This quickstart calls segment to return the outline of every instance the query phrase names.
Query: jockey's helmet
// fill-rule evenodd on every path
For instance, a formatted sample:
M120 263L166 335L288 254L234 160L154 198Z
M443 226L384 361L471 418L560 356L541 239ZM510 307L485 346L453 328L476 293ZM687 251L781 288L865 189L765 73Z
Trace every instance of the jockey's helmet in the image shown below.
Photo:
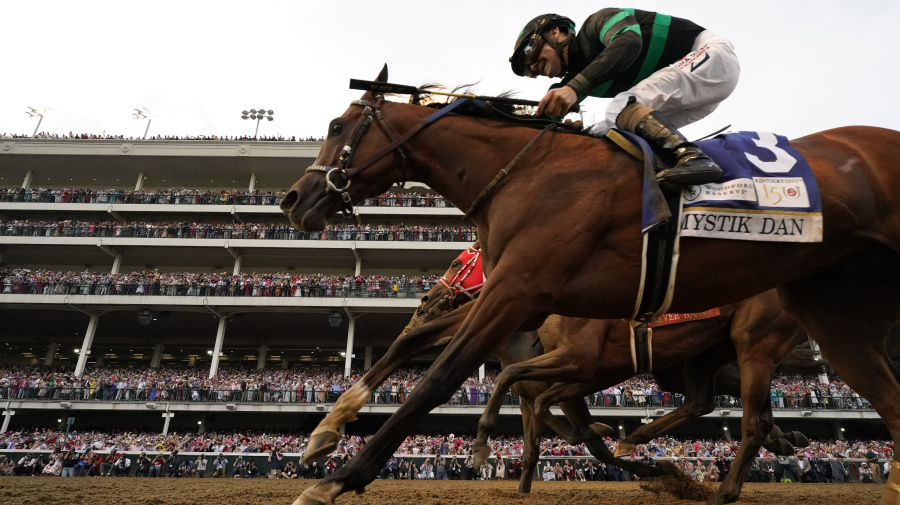
M519 35L516 42L513 55L509 59L513 71L516 75L528 77L537 77L531 71L529 67L537 58L544 42L549 43L558 53L565 71L566 62L563 56L563 50L570 42L575 31L575 23L567 17L551 13L538 16L528 22ZM569 35L564 41L558 42L551 39L547 33L553 27L566 28Z

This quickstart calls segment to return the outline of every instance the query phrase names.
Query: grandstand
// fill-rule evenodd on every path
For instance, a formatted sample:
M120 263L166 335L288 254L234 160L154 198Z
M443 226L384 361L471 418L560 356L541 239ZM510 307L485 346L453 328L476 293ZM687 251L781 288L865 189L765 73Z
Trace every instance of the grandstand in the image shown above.
M0 364L66 368L79 377L99 368L144 369L189 368L211 378L230 366L253 370L313 370L347 376L370 368L404 327L423 290L409 280L439 276L473 237L451 234L438 240L363 238L357 235L294 237L290 240L263 240L232 232L183 238L157 233L108 234L97 232L21 233L0 231L0 270L149 277L146 291L127 286L127 293L68 285L65 291L3 289L0 299ZM0 222L31 223L119 223L131 229L163 223L188 223L197 227L287 227L277 204L280 196L316 158L322 142L2 138L0 147ZM73 418L74 425L99 428L133 426L148 430L213 431L247 428L311 429L331 406L330 398L312 402L200 401L174 396L163 402L88 398L74 394L63 397L0 397L4 427L55 427ZM358 207L361 223L337 218L333 223L339 233L356 226L374 229L460 229L462 213L418 186ZM228 288L169 291L165 282L152 289L153 278L172 279L186 276L208 278L260 276L271 278L380 278L377 289L322 290L323 296L285 296L289 284L281 284L277 295L228 296ZM797 429L821 439L887 438L875 411L865 408L818 408L803 402L775 409L776 422L784 429ZM617 407L591 400L591 413L623 434L672 410L677 405L643 403ZM418 431L472 432L483 405L451 402L435 410ZM725 399L713 413L683 430L687 433L729 438L740 430L741 404ZM364 408L350 432L369 433L397 408L396 403L372 402ZM502 409L501 431L519 432L518 407L512 401ZM500 366L490 359L478 377ZM434 354L418 359L413 365L426 366Z

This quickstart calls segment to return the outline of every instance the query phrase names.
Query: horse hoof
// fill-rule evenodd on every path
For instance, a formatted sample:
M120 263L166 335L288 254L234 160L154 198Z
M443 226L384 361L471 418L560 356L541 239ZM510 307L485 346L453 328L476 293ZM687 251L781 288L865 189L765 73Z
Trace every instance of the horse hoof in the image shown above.
M308 487L291 505L333 505L335 502L319 489L318 486Z
M804 448L809 446L809 441L807 437L802 433L798 431L790 431L792 432L785 433L782 438L792 445L795 448Z
M683 471L679 467L673 463L669 461L659 460L657 463L657 467L662 475L679 476L683 475Z
M323 458L336 449L341 436L339 432L331 430L324 430L320 432L311 434L306 451L303 455L304 462L309 463Z
M600 437L605 437L613 433L613 428L605 424L597 422L595 422L591 424L590 423L589 428Z
M705 501L706 505L723 505L726 503L723 498L723 497L717 495L713 495Z
M621 457L628 456L636 452L636 447L634 444L622 442L623 443L619 443L614 453L614 457Z
M773 425L773 426L768 435L768 437L772 439L776 439L784 437L784 433L777 425Z
M486 445L480 445L476 443L473 453L473 468L477 469L481 467L490 455L490 448Z
M709 497L706 501L706 505L722 505L735 502L738 500L738 496L734 496L729 493L721 493L723 494L716 493Z
M770 452L779 456L792 456L795 452L794 448L785 438L778 438L762 445Z

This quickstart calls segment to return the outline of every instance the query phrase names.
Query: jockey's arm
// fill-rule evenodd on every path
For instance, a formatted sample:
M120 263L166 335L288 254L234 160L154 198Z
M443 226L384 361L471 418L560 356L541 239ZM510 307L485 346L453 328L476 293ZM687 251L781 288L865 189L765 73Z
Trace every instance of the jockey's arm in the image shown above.
M579 99L588 94L591 90L616 77L631 65L640 55L643 43L638 22L635 18L623 10L616 8L605 8L588 17L580 33L581 38L586 36L592 50L601 49L580 73L565 84L575 91Z

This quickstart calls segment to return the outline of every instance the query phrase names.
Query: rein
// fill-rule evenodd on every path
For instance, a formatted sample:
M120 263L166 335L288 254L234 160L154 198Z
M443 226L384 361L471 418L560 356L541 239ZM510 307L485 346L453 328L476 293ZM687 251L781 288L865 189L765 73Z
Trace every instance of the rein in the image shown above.
M558 124L552 123L546 126L538 135L529 142L507 166L500 171L497 175L481 192L476 198L463 216L463 220L469 219L474 211L487 199L493 189L525 155L537 142L537 141L549 131L555 129Z
M344 204L342 212L345 217L350 217L353 213L352 199L348 191L352 176L358 174L388 154L396 150L400 155L404 175L406 171L407 158L401 147L404 142L423 129L463 104L468 103L471 99L463 98L455 101L425 118L405 133L395 138L395 131L383 117L380 109L384 101L383 96L379 95L374 101L362 100L355 100L350 104L364 107L363 112L350 134L348 141L343 148L336 167L327 165L312 165L306 168L305 173L315 171L324 172L327 186L326 192L336 192L340 194ZM390 142L390 143L356 167L348 168L356 148L372 122L374 117ZM336 172L345 183L340 187L332 181L331 175Z
M325 173L326 192L335 192L340 194L344 207L341 212L346 217L352 217L354 209L349 191L352 176L360 173L391 152L397 151L401 159L402 171L406 174L407 157L401 145L414 135L460 106L470 102L471 98L461 98L426 117L410 129L398 137L395 131L383 116L380 109L385 100L380 94L374 101L356 100L350 104L363 106L363 112L350 134L349 139L341 151L337 166L321 165L312 165L306 168L305 173L316 171ZM374 118L391 142L357 166L349 168L354 153L358 145ZM486 200L494 188L540 139L549 131L556 129L559 123L551 122L519 152L517 156L481 191L464 215L463 220L469 219L474 211ZM345 182L339 187L332 179L334 172Z

